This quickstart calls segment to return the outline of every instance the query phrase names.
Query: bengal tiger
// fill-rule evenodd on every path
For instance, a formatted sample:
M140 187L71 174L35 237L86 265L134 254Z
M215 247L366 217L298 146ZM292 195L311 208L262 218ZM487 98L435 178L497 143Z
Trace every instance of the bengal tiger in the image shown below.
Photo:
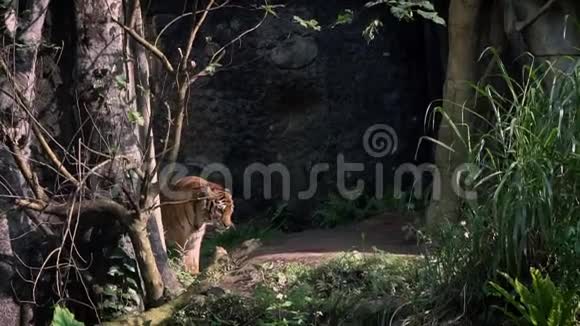
M183 265L190 274L199 274L200 249L203 237L206 231L206 225L211 224L221 230L233 227L232 218L234 206L231 194L228 190L217 184L196 176L188 176L180 179L172 186L170 193L162 193L162 219L167 242L177 244L183 251Z

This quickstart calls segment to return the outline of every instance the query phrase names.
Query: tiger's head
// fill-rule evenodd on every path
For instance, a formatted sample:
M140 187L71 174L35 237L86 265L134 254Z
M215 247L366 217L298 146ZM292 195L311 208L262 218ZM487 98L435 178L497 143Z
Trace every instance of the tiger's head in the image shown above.
M210 213L209 215L211 222L217 229L222 231L231 228L235 227L232 219L234 204L231 193L226 189L218 191L214 191L211 201Z

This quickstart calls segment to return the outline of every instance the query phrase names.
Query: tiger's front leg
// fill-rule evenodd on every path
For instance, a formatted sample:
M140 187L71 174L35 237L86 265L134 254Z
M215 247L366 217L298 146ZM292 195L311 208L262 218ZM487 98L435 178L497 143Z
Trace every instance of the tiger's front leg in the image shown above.
M190 273L194 275L199 273L200 253L201 245L203 237L206 231L206 226L207 225L203 224L199 229L194 231L188 239L185 247L185 251L183 257L183 264L186 270Z

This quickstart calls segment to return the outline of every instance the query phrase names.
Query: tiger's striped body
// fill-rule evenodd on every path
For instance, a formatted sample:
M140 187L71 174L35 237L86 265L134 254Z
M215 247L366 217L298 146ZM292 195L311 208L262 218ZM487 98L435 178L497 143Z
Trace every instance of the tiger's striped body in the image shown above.
M168 242L177 244L184 252L183 259L183 264L190 273L195 274L199 272L199 263L201 243L206 230L206 224L212 224L219 228L227 228L233 225L231 220L234 206L230 192L219 185L195 176L189 176L181 179L173 186L170 192L162 195L162 216L166 239Z

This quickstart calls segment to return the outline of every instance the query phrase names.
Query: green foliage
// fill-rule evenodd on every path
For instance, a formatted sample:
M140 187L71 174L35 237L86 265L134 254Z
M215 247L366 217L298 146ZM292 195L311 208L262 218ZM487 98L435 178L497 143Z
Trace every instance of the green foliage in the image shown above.
M480 121L480 130L471 129L462 140L470 151L466 161L479 169L470 186L479 194L477 200L464 203L461 223L445 224L431 236L435 247L432 255L427 256L425 271L422 280L435 305L454 305L459 309L463 305L483 307L486 298L482 290L489 281L495 279L498 271L506 271L511 277L523 279L530 267L543 267L559 283L576 290L580 289L578 270L580 266L579 233L580 188L577 183L580 172L580 159L576 147L580 134L580 67L568 74L548 66L526 68L520 82L515 81L507 72L506 68L499 63L504 93L491 86L474 86L479 96L479 104L486 103L494 115L486 118L463 106L449 106L438 111L460 138L459 123L450 120L446 110L465 110L465 115ZM449 298L465 298L466 302L445 300Z
M375 20L371 21L363 31L362 34L368 44L369 43L375 39L379 32L380 28L382 28L383 24L379 19L373 19Z
M72 312L69 311L66 307L62 307L58 305L54 307L53 318L50 326L84 326L85 324L76 320Z
M119 248L115 248L107 258L109 263L106 278L103 282L94 286L94 289L97 296L97 307L102 318L106 320L114 319L123 315L138 313L143 309L143 292L140 283L140 278L135 261L128 256L124 251Z
M318 21L314 19L306 20L302 18L297 16L293 16L294 23L295 22L299 24L303 27L309 29L311 29L315 31L321 31L321 27L318 22Z
M174 323L181 325L199 324L204 325L335 325L347 323L368 325L380 323L387 324L391 314L405 302L412 299L414 291L411 285L415 283L416 272L414 261L406 258L395 257L379 253L369 257L355 252L345 254L318 267L307 266L299 263L277 266L272 263L264 264L259 268L264 281L257 286L251 298L230 294L220 297L211 297L204 303L193 304L174 316Z
M543 276L539 270L532 268L530 270L532 280L531 289L523 284L516 278L515 280L505 273L501 273L518 295L517 297L497 283L490 281L490 285L494 294L504 299L511 307L516 309L518 316L506 308L499 308L514 324L524 326L571 326L576 325L576 315L579 310L578 299L574 291L563 291L552 282L549 276Z
M140 112L131 110L127 112L127 114L129 122L140 126L144 126L144 118Z
M494 114L493 129L481 136L481 141L471 149L471 156L474 163L481 167L482 172L476 180L476 189L481 195L480 205L472 208L479 215L490 216L490 226L496 238L496 254L501 260L497 262L501 268L516 276L530 264L541 263L544 258L541 253L553 244L559 230L577 226L580 203L580 190L576 181L580 171L580 157L576 152L576 143L580 136L580 68L568 75L546 67L528 67L523 83L519 84L510 79L502 64L499 68L504 72L504 81L512 97L504 97L493 87L477 88L478 93L489 102ZM544 86L549 75L555 78L551 88L547 90Z
M175 273L178 280L183 287L186 288L197 282L197 277L193 275L188 271L186 269L183 263L183 252L180 248L173 246L168 246L168 251L167 249L169 265ZM208 253L206 253L206 256L210 256L213 251L213 248L211 252L208 249Z
M366 205L362 204L360 200L347 200L335 194L331 194L327 200L321 204L320 208L315 211L313 215L316 225L325 228L330 228L360 220L367 216Z
M375 1L370 1L365 4L365 7L369 8L381 5L387 7L392 15L402 21L409 21L414 19L417 15L436 24L445 25L444 19L439 16L434 7L431 1L425 0L411 0L407 1L403 0L379 0ZM373 19L363 31L362 34L366 41L369 43L375 39L383 25L380 19Z
M222 65L220 63L216 62L213 62L209 64L205 67L204 71L207 75L212 76L213 76Z
M185 326L194 325L209 325L213 326L226 325L233 325L237 326L246 325L254 325L256 320L259 316L255 313L259 313L260 309L253 300L249 300L238 295L227 294L219 297L210 296L206 301L192 303L176 313L172 318L170 325L181 325Z
M353 11L349 9L345 9L345 10L338 14L338 15L335 22L331 25L331 29L339 25L342 25L351 24L353 20Z
M275 5L267 4L267 3L265 4L260 6L260 9L264 10L266 14L267 15L271 15L275 17L278 17L278 15L275 11L276 8L282 8L286 6L281 4Z
M568 225L559 226L554 232L554 238L551 242L551 246L553 247L553 252L558 254L552 256L551 269L551 273L559 279L562 284L570 284L573 286L580 287L580 270L578 261L580 258L580 220L575 225L571 223Z
M417 15L427 20L440 25L445 25L445 22L437 13L431 1L425 0L412 0L408 1L402 0L379 0L377 1L369 1L364 6L368 8L383 5L389 8L391 14L400 20L405 21L413 20ZM365 40L369 43L375 39L383 26L382 20L377 18L369 22L362 33ZM337 15L336 21L329 26L331 29L341 25L351 24L354 19L354 11L350 9L345 9ZM317 31L321 31L322 28L316 19L307 20L294 15L293 20L305 28Z
M428 20L441 25L445 25L445 22L437 13L431 1L425 0L414 0L409 1L399 0L379 0L367 2L364 6L368 7L373 7L379 5L387 5L394 16L400 20L407 21L414 19L415 15L416 14Z
M323 202L320 206L313 214L315 225L324 228L333 228L337 226L359 221L374 215L382 213L386 211L398 211L402 212L415 210L416 206L413 197L406 194L400 199L389 196L380 199L363 195L354 200L348 200L336 194L331 194L327 200Z
M121 90L123 90L127 89L128 82L127 81L127 77L123 74L119 75L116 75L114 79L116 87Z

